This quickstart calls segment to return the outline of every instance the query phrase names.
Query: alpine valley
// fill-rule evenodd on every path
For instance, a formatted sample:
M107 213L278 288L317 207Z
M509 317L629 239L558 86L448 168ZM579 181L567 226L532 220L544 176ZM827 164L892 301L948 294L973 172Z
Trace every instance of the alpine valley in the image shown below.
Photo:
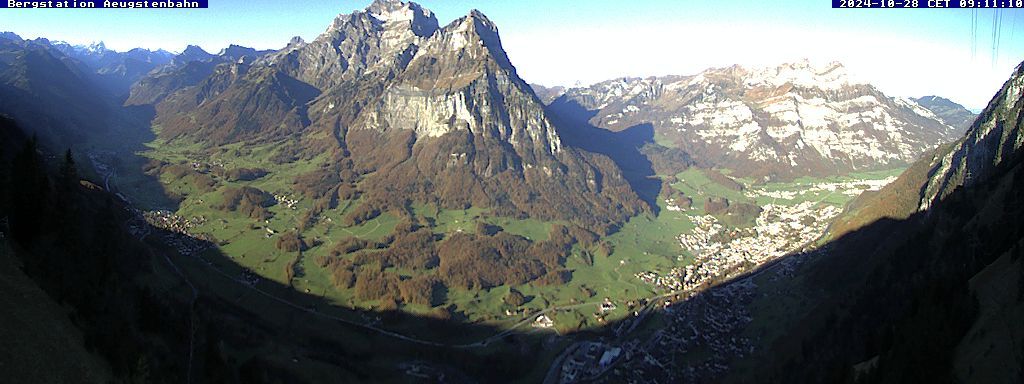
M137 48L125 52L0 33L0 296L10 311L0 318L0 382L59 382L313 383L338 382L1019 382L1024 361L1024 264L1021 260L1021 161L1024 67L1019 67L979 116L944 97L896 98L857 78L840 63L815 64L806 60L766 67L737 65L672 76L615 79L578 87L547 87L521 79L493 21L476 9L443 26L432 11L414 2L376 0L366 8L339 15L312 42L296 37L276 51L232 45L214 54L192 44L179 53Z

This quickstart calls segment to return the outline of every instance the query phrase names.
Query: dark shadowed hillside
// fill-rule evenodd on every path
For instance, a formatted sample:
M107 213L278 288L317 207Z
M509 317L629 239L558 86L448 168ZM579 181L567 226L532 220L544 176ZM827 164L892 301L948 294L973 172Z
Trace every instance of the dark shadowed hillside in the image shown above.
M798 271L791 291L807 300L780 333L786 335L761 346L767 349L751 361L775 367L773 371L735 375L739 377L804 382L964 382L1013 383L1022 380L1024 327L1024 233L1024 154L1021 150L1024 125L1024 66L1020 66L962 139L921 160L895 182L875 195L863 197L833 229L833 239L817 257Z

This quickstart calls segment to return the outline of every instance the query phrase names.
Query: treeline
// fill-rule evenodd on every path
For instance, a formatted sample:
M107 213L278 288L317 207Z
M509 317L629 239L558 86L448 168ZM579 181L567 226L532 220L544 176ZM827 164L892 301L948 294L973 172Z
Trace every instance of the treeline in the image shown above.
M651 163L651 167L657 175L674 175L686 171L694 162L687 152L675 147L668 147L652 143L649 143L642 146L640 151Z
M727 176L719 171L714 169L704 169L703 172L708 179L713 182L727 189L739 192L745 189L744 185Z
M318 202L325 202L327 207L334 208L339 200L349 200L358 198L359 194L355 184L360 178L360 174L354 171L351 159L343 158L325 164L313 171L299 175L293 180L292 189L306 198Z
M237 212L256 220L265 220L274 216L267 208L277 204L274 196L269 193L256 188L246 186L241 188L229 187L224 188L222 192L223 202L217 206L218 209L229 212Z
M709 214L717 216L723 221L732 226L738 226L747 225L753 222L763 211L761 207L755 204L740 202L732 202L726 198L722 197L710 197L705 199L704 206L704 210Z
M693 199L671 185L679 182L678 178L673 175L669 175L663 180L659 194L659 198L663 198L677 206L685 210L690 210L693 206Z
M487 208L499 216L567 221L602 234L614 232L622 222L648 208L639 198L613 162L607 158L567 148L556 158L514 152L504 143L477 136L447 135L427 141L416 142L414 138L401 134L380 137L359 132L349 132L346 143L352 154L296 179L295 187L303 190L306 197L325 198L333 197L344 200L362 197L346 218L346 224L359 224L386 212L403 209L408 203L433 204L445 209ZM447 154L460 153L467 155L460 160L437 157L437 153ZM526 167L526 159L520 156L530 157L530 166Z
M219 176L229 181L253 181L261 178L265 176L269 173L267 170L260 168L246 168L236 168L227 170L219 167L216 172Z
M143 171L147 174L153 176L165 175L173 181L184 181L199 193L206 193L214 191L219 184L208 172L203 172L195 169L190 165L181 163L177 164L172 164L156 160L151 160L143 166Z
M500 227L486 224L478 225L478 233L457 233L444 237L434 234L431 229L407 218L397 225L393 233L381 241L369 241L353 237L340 240L334 245L329 255L317 257L316 263L329 271L333 282L338 289L353 289L358 300L379 300L383 302L408 303L436 306L444 302L448 287L471 290L530 283L545 285L563 284L571 280L571 273L564 266L576 243L580 243L583 249L597 248L601 252L612 252L608 245L600 243L597 234L575 226L553 225L547 241L532 241L524 237L503 232ZM400 276L395 270L414 271L413 276Z

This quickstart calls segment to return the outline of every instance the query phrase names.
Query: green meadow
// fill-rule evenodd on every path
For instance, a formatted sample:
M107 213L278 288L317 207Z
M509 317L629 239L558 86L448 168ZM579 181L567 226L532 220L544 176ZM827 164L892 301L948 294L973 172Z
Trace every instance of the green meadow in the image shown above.
M324 156L281 166L269 161L278 146L274 144L248 145L243 143L221 146L207 156L195 145L154 141L124 167L140 167L151 159L173 164L214 164L225 169L260 168L268 171L267 176L251 181L229 181L210 174L217 184L212 190L198 186L186 177L179 179L167 174L157 175L161 188L143 188L145 180L119 175L118 183L136 204L145 209L163 208L159 194L181 196L176 214L188 218L205 218L205 222L192 231L212 235L220 243L217 250L235 265L217 266L227 273L239 273L241 268L248 269L267 279L291 286L297 291L318 296L342 308L374 309L380 302L358 300L351 289L339 289L332 284L330 273L317 265L316 258L329 254L335 243L352 237L373 241L384 239L393 231L399 219L387 213L358 225L344 225L346 214L361 203L359 199L339 202L336 208L323 211L314 225L300 231L300 219L313 205L291 192L295 176L315 169L327 160ZM809 190L814 184L865 179L881 179L898 174L900 170L865 172L824 179L803 178L792 181L755 185L750 180L736 179L743 187L724 185L711 178L705 170L692 168L675 176L671 188L693 200L693 208L683 211L669 210L663 196L659 197L657 213L645 213L632 218L616 232L600 240L611 248L609 255L597 245L587 250L577 243L565 265L571 272L571 280L563 285L501 286L483 290L448 289L443 306L452 306L469 321L504 327L518 323L524 315L509 316L504 312L515 309L504 301L512 288L527 296L527 303L522 306L529 313L555 307L571 307L552 314L558 331L567 332L601 325L595 314L603 298L609 298L619 306L605 316L610 321L629 316L624 302L658 295L653 287L639 280L635 275L645 271L664 271L692 263L692 256L679 246L678 237L694 228L690 216L704 214L703 202L710 198L725 198L732 202L755 204L798 204L804 201L813 201L841 206L853 198L841 193ZM534 241L547 240L553 224L568 223L495 216L490 210L475 207L463 210L442 209L430 204L413 204L412 214L441 237L460 232L476 232L479 223L486 223ZM278 204L268 209L274 216L264 221L216 208L223 202L222 188L249 186L299 201L293 208ZM280 251L276 245L281 233L298 231L311 248L301 253ZM752 189L790 193L791 199L773 198L752 193ZM402 307L405 312L430 314L435 308L409 304ZM289 281L286 269L294 263L298 272ZM417 272L392 269L403 276L413 276Z

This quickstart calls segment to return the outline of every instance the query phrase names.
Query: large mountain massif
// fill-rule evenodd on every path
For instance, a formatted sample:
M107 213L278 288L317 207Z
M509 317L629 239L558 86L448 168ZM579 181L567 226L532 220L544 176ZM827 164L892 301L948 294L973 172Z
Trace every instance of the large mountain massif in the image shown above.
M1006 383L1021 382L1024 357L1024 258L1024 206L1024 64L1020 65L960 140L929 153L885 189L861 196L831 229L830 242L778 292L757 300L801 300L781 327L785 338L765 339L763 351L745 363L775 367L772 372L737 372L738 381L782 379L793 382L969 382ZM806 366L795 375L791 367Z
M129 104L155 103L160 134L164 139L200 142L213 146L239 142L277 144L281 163L333 153L326 180L337 180L319 198L330 198L331 188L356 183L369 199L372 212L402 207L408 200L437 203L446 208L493 207L500 215L572 220L601 228L621 222L644 208L613 162L603 156L564 146L541 101L517 74L501 45L496 25L476 10L442 28L432 12L414 3L378 0L364 10L338 16L329 28L311 43L296 39L279 51L247 59L218 63L200 55L198 61L177 57L174 64L149 75L134 86Z
M804 61L767 68L750 68L739 66L710 69L693 76L672 76L649 78L625 78L598 83L588 87L570 89L549 104L555 113L586 121L595 126L616 131L650 124L659 143L682 149L706 165L734 169L737 175L758 178L788 178L805 175L824 175L909 164L938 144L954 140L966 129L961 118L948 121L912 100L888 97L873 86L850 81L844 66L838 63L816 66Z
M413 2L376 0L365 9L341 15L311 42L295 37L283 49L263 51L234 45L214 54L192 45L179 54L139 49L124 52L0 34L0 254L1 298L17 307L0 325L20 351L0 350L0 365L13 366L10 380L94 381L110 376L132 382L343 382L433 380L454 382L552 381L560 371L543 364L577 365L594 382L817 382L1020 382L1024 360L1024 153L1024 63L978 116L941 96L899 99L848 78L842 65L799 62L767 68L719 67L695 75L616 79L580 88L546 88L523 81L504 50L496 25L476 9L444 26L431 11ZM625 271L677 246L678 220L710 220L711 195L702 212L668 182L693 165L731 170L707 172L708 188L739 197L753 183L909 166L892 184L850 202L815 247L762 266L743 264L743 276L695 291L643 291ZM118 189L117 170L131 167L141 175L123 184L190 185L179 212L142 212ZM525 328L567 324L565 330L578 331L591 315L605 328L564 337ZM47 376L36 373L61 345L75 345ZM169 160L132 158L143 143L170 152ZM619 236L643 241L669 233L653 247L607 240ZM740 231L720 226L707 237L734 237ZM126 157L108 153L132 134ZM687 345L656 357L646 352L667 346ZM223 157L239 157L233 169L214 163ZM80 150L89 140L115 143ZM567 288L550 296L543 287ZM676 216L659 215L658 204Z

